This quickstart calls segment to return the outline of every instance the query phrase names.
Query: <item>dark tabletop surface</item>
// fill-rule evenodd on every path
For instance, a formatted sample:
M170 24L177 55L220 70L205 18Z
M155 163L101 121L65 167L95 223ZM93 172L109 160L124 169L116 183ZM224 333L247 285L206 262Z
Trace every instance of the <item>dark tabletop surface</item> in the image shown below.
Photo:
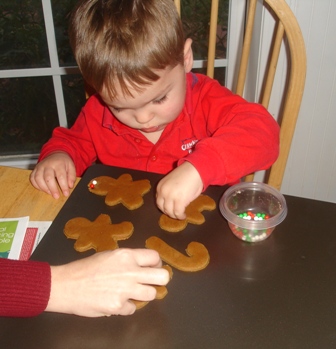
M134 224L135 230L130 239L118 242L120 247L144 247L146 239L154 234L182 252L191 241L199 241L206 246L210 254L210 263L206 269L193 273L182 272L175 269L173 277L168 286L168 295L162 300L155 300L131 316L114 316L107 318L83 318L76 316L53 313L44 313L34 318L22 319L0 318L0 348L78 348L82 349L91 348L145 349L158 348L226 348L233 349L336 348L336 229L335 225L336 204L287 196L288 216L265 241L251 244L239 240L233 235L218 208L211 212L204 211L206 222L200 226L189 225L182 233L170 234L160 229L158 222L161 213L155 206L155 187L161 176L148 173L98 165L89 168L34 253L31 259L47 261L53 264L65 263L88 255L93 252L78 253L73 248L74 240L67 240L63 233L63 227L69 219L81 216L93 220L101 213L109 214L114 224L128 219ZM107 175L115 178L124 173L130 173L134 180L149 179L153 189L144 196L145 204L135 211L129 211L121 205L109 207L104 204L104 198L90 193L87 188L88 182L96 176ZM226 187L209 187L206 193L218 202Z

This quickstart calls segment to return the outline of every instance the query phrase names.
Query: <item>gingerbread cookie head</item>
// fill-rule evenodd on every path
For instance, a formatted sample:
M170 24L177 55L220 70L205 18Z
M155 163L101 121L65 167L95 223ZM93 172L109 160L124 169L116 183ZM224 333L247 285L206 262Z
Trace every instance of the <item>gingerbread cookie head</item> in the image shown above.
M136 209L143 205L143 195L150 191L151 187L149 180L146 179L133 181L131 174L123 174L117 179L107 176L101 176L97 177L90 181L88 185L89 191L97 195L105 196L105 203L109 206L113 206L121 203L130 210Z
M75 250L82 252L92 249L96 250L98 252L106 250L113 250L118 248L117 240L124 240L128 238L132 235L134 228L132 223L128 222L124 222L116 224L113 224L109 216L105 214L100 214L93 222L83 217L77 217L72 219L67 222L64 228L64 233L68 238L77 240L74 245Z
M201 195L190 203L185 209L186 217L184 220L180 220L174 219L164 214L160 217L159 221L159 225L162 229L173 233L178 232L186 228L188 223L199 225L205 222L205 217L201 212L205 210L209 210L210 211L216 209L216 204L214 200L210 197L206 195Z

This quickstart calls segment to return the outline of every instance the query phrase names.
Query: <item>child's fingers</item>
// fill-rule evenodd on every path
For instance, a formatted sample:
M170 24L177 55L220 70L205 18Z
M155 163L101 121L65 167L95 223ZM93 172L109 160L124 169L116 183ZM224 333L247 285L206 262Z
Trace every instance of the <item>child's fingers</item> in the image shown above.
M68 197L70 193L69 190L68 180L67 176L62 173L63 174L58 175L57 177L57 181L60 188L64 196Z
M48 192L56 199L58 199L60 196L59 187L57 181L55 177L49 177L45 179L45 182L48 189Z
M35 177L36 170L33 170L31 174L30 175L30 181L33 186L37 189L41 189L40 188L37 183Z
M40 170L35 169L31 174L30 179L31 182L34 187L46 193L51 195L56 194L51 191L52 190L57 190L58 193L58 190L55 179L52 176L48 175L44 169ZM52 183L54 179L56 187L54 188Z
M157 205L160 210L164 213L172 218L177 219L181 219L179 220L185 219L186 215L185 214L185 210L186 204L182 201L179 199L176 200L172 199L163 199L162 197L158 197L157 200Z
M185 202L178 200L176 200L173 205L173 210L172 215L169 215L172 217L176 219L182 220L186 218L185 209L187 205Z
M77 177L76 174L76 169L73 162L71 161L70 163L69 161L67 174L68 182L68 186L69 188L73 188Z
M64 168L62 165L59 169L56 170L56 177L59 187L61 190L64 196L66 196L66 197L70 195L70 188L73 188L76 178L76 172L75 167L71 162L67 167L65 164Z
M72 173L69 173L68 176L68 186L69 188L73 188L77 177L76 176L76 172Z
M156 201L157 206L163 213L164 207L163 209L164 202L163 198L161 196L157 196Z

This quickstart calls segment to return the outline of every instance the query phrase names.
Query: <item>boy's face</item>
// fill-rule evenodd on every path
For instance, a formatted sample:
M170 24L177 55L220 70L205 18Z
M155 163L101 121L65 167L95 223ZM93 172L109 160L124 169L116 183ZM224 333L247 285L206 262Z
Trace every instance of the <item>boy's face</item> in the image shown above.
M182 65L178 65L173 68L168 68L155 72L161 77L150 85L144 86L143 90L139 92L131 88L129 89L134 97L123 95L120 90L115 99L111 100L105 89L100 93L101 97L117 119L124 124L143 133L149 139L153 139L160 135L166 126L177 118L183 108L185 99L186 89L186 71Z

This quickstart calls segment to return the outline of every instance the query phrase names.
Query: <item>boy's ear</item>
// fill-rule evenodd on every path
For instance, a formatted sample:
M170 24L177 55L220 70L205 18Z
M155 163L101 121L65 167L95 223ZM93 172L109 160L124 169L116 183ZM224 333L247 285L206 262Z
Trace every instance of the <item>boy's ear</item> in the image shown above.
M186 73L189 73L191 70L193 66L193 58L192 45L192 41L189 37L185 42L184 49L184 68Z

